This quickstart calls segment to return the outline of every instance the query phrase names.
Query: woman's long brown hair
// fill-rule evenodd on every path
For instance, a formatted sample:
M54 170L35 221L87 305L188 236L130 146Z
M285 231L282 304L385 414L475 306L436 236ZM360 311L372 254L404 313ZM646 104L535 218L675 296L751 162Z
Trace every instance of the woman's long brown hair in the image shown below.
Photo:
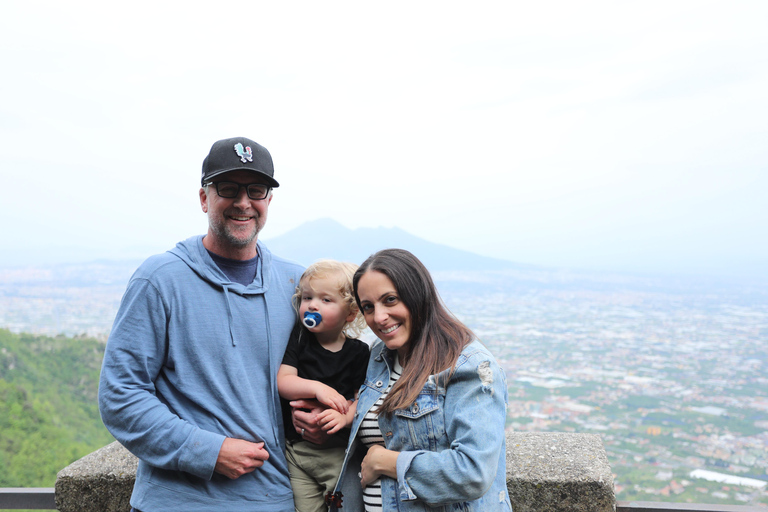
M408 251L400 249L385 249L370 256L358 269L353 278L355 298L362 312L358 291L359 280L367 272L374 271L382 273L392 281L399 298L409 311L411 318L411 331L405 361L401 361L403 372L400 378L384 400L379 412L389 414L396 410L410 406L417 398L430 375L436 375L445 370L453 368L462 350L474 337L472 331L451 314L441 300L430 274L421 261ZM452 372L440 384L445 386Z

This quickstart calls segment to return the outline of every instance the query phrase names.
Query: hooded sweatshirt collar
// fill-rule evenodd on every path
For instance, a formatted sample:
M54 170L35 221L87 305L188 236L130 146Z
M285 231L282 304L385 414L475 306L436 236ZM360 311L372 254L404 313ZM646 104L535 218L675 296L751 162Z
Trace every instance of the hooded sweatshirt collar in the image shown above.
M243 296L256 296L264 302L264 307L268 309L268 305L264 295L269 288L269 279L264 276L269 276L272 262L272 257L270 252L261 242L257 240L257 249L260 256L254 281L247 286L231 281L215 263L203 244L204 235L198 235L178 243L170 252L179 258L204 280L217 287L223 291L226 305L230 339L233 346L237 345L234 329L234 318L230 294L234 293ZM269 315L266 314L266 329L269 334Z
M254 281L247 286L231 281L218 267L208 253L203 244L204 235L198 235L178 243L170 252L181 259L196 273L203 279L215 286L243 295L256 294L263 294L269 289L269 279L264 278L271 272L272 256L269 250L258 240L257 246L259 261Z

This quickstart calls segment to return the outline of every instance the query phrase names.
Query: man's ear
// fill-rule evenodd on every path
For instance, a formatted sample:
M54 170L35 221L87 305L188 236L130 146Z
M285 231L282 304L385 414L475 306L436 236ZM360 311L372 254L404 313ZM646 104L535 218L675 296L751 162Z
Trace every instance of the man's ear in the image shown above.
M199 193L202 211L206 214L208 210L207 199L207 195L204 188L201 187Z

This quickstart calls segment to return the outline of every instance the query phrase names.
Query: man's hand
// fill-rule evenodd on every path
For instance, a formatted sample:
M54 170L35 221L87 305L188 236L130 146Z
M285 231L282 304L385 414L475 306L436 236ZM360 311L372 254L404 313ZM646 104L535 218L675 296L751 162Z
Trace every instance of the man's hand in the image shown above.
M324 432L317 422L317 418L319 414L326 410L325 406L314 400L298 400L289 402L292 408L292 420L295 430L306 440L319 445L324 444L329 438L328 434Z
M230 438L226 438L221 447L214 470L219 473L231 479L236 479L245 474L249 473L262 466L264 462L269 458L269 454L263 449L264 442L254 443L243 440Z

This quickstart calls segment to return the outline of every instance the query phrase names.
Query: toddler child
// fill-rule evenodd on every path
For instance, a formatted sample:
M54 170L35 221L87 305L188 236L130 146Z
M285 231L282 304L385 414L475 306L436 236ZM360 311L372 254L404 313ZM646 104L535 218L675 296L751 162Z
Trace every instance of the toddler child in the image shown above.
M343 460L350 431L344 429L353 422L356 406L356 395L365 378L369 353L368 345L357 339L365 324L356 304L352 287L352 278L358 265L330 260L320 260L306 269L301 278L292 301L299 314L299 321L293 331L277 376L278 391L283 400L283 411L287 455L296 512L326 512L325 495L333 491ZM331 436L325 444L319 445L303 440L293 427L287 400L314 399L330 407L318 416L318 424Z

